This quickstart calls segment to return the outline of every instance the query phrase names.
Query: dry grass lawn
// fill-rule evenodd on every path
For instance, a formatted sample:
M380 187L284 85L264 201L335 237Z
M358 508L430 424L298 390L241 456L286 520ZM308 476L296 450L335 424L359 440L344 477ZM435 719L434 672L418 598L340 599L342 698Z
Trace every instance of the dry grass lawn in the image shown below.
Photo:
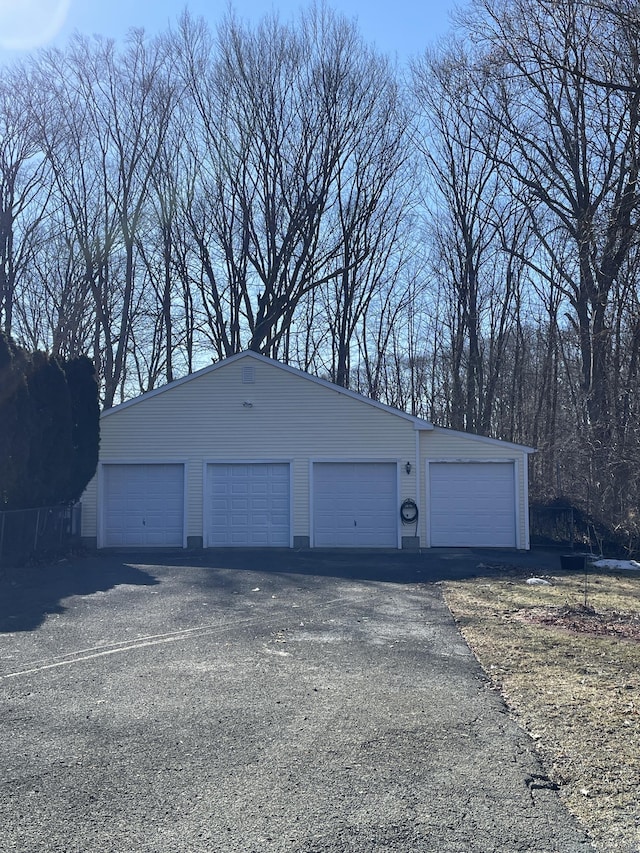
M559 786L562 799L590 834L597 849L609 853L638 853L640 849L640 573L589 570L586 608L584 573L542 575L551 585L527 585L528 573L498 565L490 567L487 577L443 583L445 599L471 649L523 728L533 737L550 776Z

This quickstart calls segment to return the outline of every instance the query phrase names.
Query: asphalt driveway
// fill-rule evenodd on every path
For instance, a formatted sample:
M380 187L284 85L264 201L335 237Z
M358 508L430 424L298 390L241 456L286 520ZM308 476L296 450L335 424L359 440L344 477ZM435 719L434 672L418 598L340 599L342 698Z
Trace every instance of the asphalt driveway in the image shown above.
M472 571L482 555L305 555L240 553L166 557L112 555L64 563L0 582L0 850L27 853L161 853L329 853L545 851L586 851L592 848L546 782L531 743L506 712L459 635L434 580L449 573Z

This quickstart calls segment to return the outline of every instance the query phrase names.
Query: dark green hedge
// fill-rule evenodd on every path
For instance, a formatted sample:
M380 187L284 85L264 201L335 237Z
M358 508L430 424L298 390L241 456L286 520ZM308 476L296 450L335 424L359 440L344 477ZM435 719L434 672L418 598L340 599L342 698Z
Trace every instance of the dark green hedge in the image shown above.
M70 503L78 499L96 470L99 444L99 415L98 390L93 363L83 356L64 362L40 351L30 353L19 347L9 338L0 333L0 510L17 509Z

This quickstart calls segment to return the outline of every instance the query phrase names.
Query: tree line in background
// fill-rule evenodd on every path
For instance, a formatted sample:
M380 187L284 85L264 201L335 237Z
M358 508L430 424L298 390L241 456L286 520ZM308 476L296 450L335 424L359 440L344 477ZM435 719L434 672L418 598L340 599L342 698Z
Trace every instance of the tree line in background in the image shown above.
M323 6L312 7L290 23L271 16L252 27L229 15L215 28L184 15L175 29L154 40L134 31L125 45L76 36L66 49L39 52L32 60L3 69L0 81L0 324L23 345L65 359L89 352L97 368L105 408L248 347L444 425L532 445L531 491L534 501L570 500L629 546L639 543L640 417L639 165L640 12L633 0L474 0L460 15L455 34L402 69L362 41L356 25Z
M99 445L99 415L98 388L93 363L85 356L78 356L62 362L40 350L30 354L0 332L0 511L37 507L47 507L77 502L96 469Z

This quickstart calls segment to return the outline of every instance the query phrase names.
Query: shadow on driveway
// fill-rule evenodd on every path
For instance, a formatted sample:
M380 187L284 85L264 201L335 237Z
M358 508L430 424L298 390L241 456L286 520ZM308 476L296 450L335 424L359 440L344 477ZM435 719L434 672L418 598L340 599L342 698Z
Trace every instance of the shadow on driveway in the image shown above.
M558 552L546 551L525 552L482 549L435 549L422 553L408 553L399 551L323 550L298 551L271 549L213 549L199 552L173 551L135 551L124 553L108 553L18 569L5 569L0 576L0 633L35 630L49 614L60 614L66 610L61 600L74 595L86 595L111 589L119 585L156 585L160 582L149 569L171 566L179 570L180 566L204 570L227 570L308 576L400 584L425 583L495 574L497 565L505 571L516 570L543 573L559 568ZM225 592L231 593L229 576L225 575ZM211 576L217 586L223 579ZM207 580L200 574L199 584Z
M496 566L500 566L505 572L514 570L535 573L545 573L560 570L559 552L550 550L519 551L504 549L481 549L461 548L433 549L420 553L411 553L400 551L319 549L295 551L288 549L234 549L209 549L197 552L174 551L170 552L130 552L118 556L133 564L140 566L187 566L206 569L227 569L243 571L306 575L388 583L433 583L438 581L469 578L496 574Z
M40 626L48 614L62 614L66 608L60 603L63 599L75 595L87 595L111 589L118 585L155 585L160 582L151 574L112 556L108 559L98 557L78 558L34 566L2 569L0 575L0 633L31 631Z

